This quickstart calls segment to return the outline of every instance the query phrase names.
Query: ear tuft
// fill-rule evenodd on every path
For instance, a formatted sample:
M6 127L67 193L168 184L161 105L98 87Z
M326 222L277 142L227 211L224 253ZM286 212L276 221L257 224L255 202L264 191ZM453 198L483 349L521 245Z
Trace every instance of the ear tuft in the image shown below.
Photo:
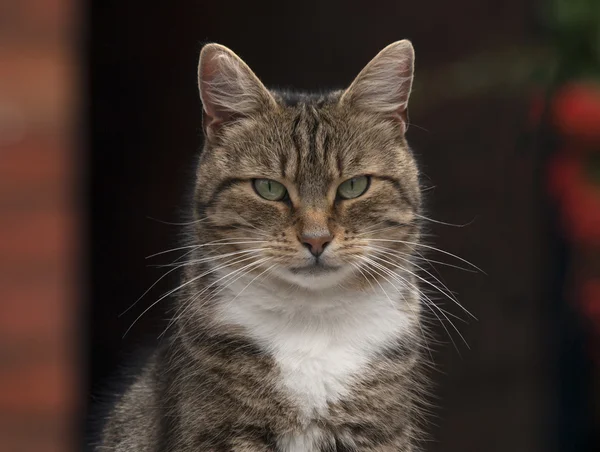
M412 86L414 67L414 48L409 40L401 40L387 46L376 55L359 74L342 96L340 101L360 110L376 114L391 116L402 122L404 132L408 126L408 102Z
M248 66L233 52L227 48L218 44L208 44L201 50L198 69L198 84L204 111L204 126L208 138L212 138L220 129L229 123L241 117L250 116L265 109L272 108L276 105L272 96Z

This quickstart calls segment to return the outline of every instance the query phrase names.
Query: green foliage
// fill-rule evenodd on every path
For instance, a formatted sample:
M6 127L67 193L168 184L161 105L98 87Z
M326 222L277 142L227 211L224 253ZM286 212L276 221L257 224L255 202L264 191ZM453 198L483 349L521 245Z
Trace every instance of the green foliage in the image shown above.
M567 72L569 77L588 78L600 78L600 0L549 0L543 5L542 12L543 22L551 36Z

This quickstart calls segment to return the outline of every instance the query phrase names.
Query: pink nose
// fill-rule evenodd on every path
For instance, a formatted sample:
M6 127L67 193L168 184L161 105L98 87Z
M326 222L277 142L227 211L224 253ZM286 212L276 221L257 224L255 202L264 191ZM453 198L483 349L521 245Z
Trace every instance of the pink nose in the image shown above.
M304 246L316 257L322 254L324 250L327 246L333 240L333 236L329 234L325 235L315 236L309 236L305 235L298 238Z

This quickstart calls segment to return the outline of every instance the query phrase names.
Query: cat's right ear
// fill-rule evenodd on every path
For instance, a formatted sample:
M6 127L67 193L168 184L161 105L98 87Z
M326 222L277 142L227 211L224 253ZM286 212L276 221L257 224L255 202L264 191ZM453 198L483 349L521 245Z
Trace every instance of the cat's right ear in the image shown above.
M233 52L227 48L218 44L206 44L200 54L198 70L198 84L203 107L203 122L206 138L211 139L215 138L224 127L242 117L246 117L276 106L276 102L267 89L247 65Z
M414 63L414 49L409 40L401 40L387 46L375 56L359 74L342 96L340 102L351 105L357 109L395 119L401 125L403 133L408 129L408 103L413 81Z

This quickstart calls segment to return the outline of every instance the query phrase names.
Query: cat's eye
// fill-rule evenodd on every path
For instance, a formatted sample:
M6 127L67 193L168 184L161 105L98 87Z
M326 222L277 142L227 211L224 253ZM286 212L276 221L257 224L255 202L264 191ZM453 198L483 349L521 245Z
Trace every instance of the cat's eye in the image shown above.
M351 199L356 198L360 196L366 192L369 186L370 181L368 176L359 176L347 180L340 184L337 190L338 196L344 199Z
M286 198L287 194L287 191L283 184L273 180L267 179L256 179L252 182L257 193L263 198L270 201L280 201Z

